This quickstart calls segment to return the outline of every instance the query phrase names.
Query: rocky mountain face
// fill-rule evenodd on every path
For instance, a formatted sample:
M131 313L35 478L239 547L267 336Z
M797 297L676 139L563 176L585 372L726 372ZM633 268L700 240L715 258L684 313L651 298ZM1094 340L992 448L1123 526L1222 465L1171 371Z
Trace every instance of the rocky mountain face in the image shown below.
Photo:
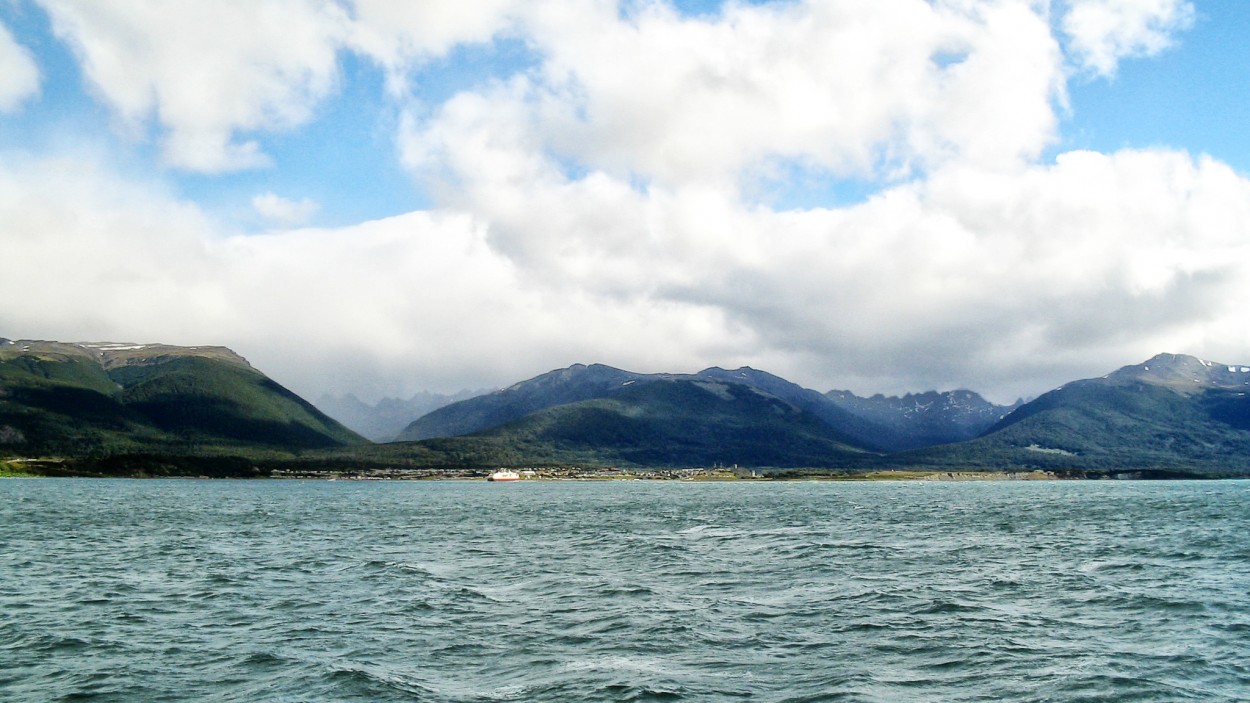
M1202 393L1209 390L1250 391L1250 365L1218 363L1200 359L1192 356L1173 354L1160 354L1143 363L1124 367L1105 377L1107 381L1120 384L1141 383L1165 387L1184 394Z
M824 395L828 400L849 413L876 426L878 433L877 444L888 451L903 451L968 440L977 437L1021 405L1023 401L1007 406L992 404L975 392L966 390L940 392L932 391L901 396L886 396L879 394L869 397L860 397L848 391L834 390Z

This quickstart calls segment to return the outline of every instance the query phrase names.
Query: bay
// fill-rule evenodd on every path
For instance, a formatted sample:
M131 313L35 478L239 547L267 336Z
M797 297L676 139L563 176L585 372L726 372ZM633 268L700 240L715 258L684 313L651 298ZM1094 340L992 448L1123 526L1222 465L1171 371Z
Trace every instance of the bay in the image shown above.
M11 701L777 701L1235 701L1250 697L1250 482L695 483L691 482L351 482L31 479L0 481L0 700Z

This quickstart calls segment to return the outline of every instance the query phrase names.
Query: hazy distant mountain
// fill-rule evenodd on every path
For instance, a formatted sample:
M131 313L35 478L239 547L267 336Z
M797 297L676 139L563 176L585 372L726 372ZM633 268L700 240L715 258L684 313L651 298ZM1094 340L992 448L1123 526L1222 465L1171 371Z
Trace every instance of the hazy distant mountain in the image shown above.
M0 340L0 451L28 456L42 454L98 456L129 452L192 453L271 449L290 450L336 447L365 443L363 439L249 365L245 359L223 347L178 347L155 344L72 343Z
M890 451L902 451L968 440L979 436L1024 402L1020 401L1008 407L991 403L973 391L961 390L942 392L931 391L901 396L886 396L879 394L864 398L847 391L835 390L827 393L825 397L844 410L875 425L879 434L874 442L877 446Z
M932 449L912 454L920 462L993 468L1025 466L1091 469L1171 469L1212 474L1246 472L1250 464L1250 365L1228 365L1181 355L1161 354L1141 364L1127 366L1104 377L1071 382L1019 407L977 439L957 445Z
M451 395L423 392L406 399L384 398L372 405L359 400L354 394L338 397L323 394L315 403L318 408L354 431L376 442L389 442L415 420L441 407L486 393L482 390L474 391L467 390Z

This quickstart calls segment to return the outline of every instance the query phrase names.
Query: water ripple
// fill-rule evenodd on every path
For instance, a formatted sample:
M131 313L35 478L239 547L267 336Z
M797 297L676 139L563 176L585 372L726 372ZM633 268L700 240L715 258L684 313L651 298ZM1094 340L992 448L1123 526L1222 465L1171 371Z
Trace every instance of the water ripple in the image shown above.
M838 484L483 483L413 483L22 480L0 484L0 701L206 701L282 703L309 701L843 701L1236 701L1250 699L1250 553L1244 543L1250 523L1247 483Z

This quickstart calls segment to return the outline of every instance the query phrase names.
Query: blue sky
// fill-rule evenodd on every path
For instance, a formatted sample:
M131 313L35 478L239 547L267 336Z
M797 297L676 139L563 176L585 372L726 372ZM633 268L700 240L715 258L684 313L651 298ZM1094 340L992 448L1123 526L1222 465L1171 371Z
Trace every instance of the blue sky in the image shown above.
M1002 400L1167 351L1250 359L1250 339L1226 302L1250 290L1244 253L1250 149L1250 12L1236 0L766 2L561 0L547 4L489 0L470 13L448 1L413 4L371 0L138 7L76 0L5 0L1 5L0 156L0 197L11 225L0 319L3 336L230 344L304 394L355 392L367 398L507 383L571 362L602 362L648 372L752 364L817 388L896 392L968 386Z
M1088 77L1074 81L1071 86L1072 117L1064 127L1064 147L1111 151L1123 148L1168 146L1216 156L1244 174L1250 172L1250 140L1243 126L1250 123L1250 41L1250 8L1234 0L1218 0L1198 3L1192 27L1176 34L1174 46L1153 57L1123 62L1114 77Z
M7 148L47 148L85 133L103 135L117 160L139 171L157 171L178 193L198 203L231 226L247 231L263 230L269 225L252 210L251 198L266 191L294 199L310 198L320 206L309 224L340 226L432 207L430 196L397 162L394 135L398 110L383 92L384 70L352 52L339 53L339 89L317 106L313 118L296 130L251 133L274 159L273 168L207 175L163 166L152 139L120 139L110 132L110 110L92 97L70 50L53 35L45 11L26 1L0 5L0 17L37 56L43 75L42 94L19 113L0 121L0 136ZM1244 173L1250 173L1250 145L1244 125L1250 124L1250 19L1250 13L1235 0L1199 3L1192 25L1176 34L1173 46L1150 58L1122 62L1114 76L1078 75L1070 84L1070 110L1063 114L1062 138L1052 151L1082 149L1105 151L1164 146L1214 155ZM433 105L482 82L532 70L538 62L522 41L504 36L490 42L463 45L413 72L413 99ZM852 203L870 196L883 185L875 180L838 179L794 166L756 190L755 196L777 207L813 207ZM672 7L692 17L715 17L724 3L717 0L683 0Z

